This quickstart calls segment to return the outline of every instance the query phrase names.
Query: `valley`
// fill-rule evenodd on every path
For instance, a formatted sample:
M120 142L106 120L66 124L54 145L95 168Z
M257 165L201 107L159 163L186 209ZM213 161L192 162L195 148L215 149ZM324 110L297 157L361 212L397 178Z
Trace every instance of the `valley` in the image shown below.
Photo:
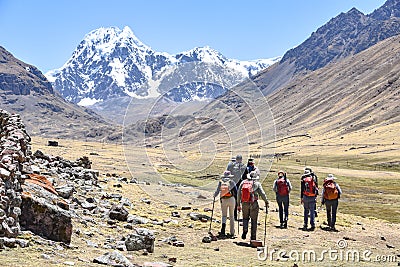
M325 139L293 138L278 142L276 148L277 152L295 152L289 156L275 158L270 172L261 174L265 177L263 184L271 204L270 212L267 218L267 244L270 249L301 252L306 247L319 253L324 249L337 249L337 242L347 238L347 249L362 251L368 250L372 251L371 262L363 259L362 266L377 266L377 264L388 264L392 266L396 262L377 262L376 255L386 256L388 261L400 253L400 244L394 233L400 230L398 213L400 182L399 172L384 165L375 171L376 164L383 163L390 157L393 161L399 161L398 154L399 144L365 143L359 143L356 136L350 137L333 139L328 144ZM257 252L254 248L246 247L240 238L216 241L209 244L200 242L202 238L207 235L209 222L192 221L188 215L191 211L179 210L188 203L170 208L164 199L149 195L148 187L153 187L159 190L164 188L154 183L139 185L122 182L121 177L127 177L128 181L132 178L126 164L122 145L96 142L88 142L59 139L59 147L49 147L45 138L33 137L32 144L33 150L39 149L47 154L60 155L71 160L83 155L88 156L93 163L92 167L100 171L99 179L102 189L100 195L109 194L121 194L133 203L130 213L151 220L164 221L164 225L155 225L151 222L139 226L148 228L156 232L156 241L155 252L145 256L142 252L123 252L131 261L146 266L146 262L168 262L174 266L202 266L206 264L212 266L252 265L287 266L296 263L291 259L279 260L277 255L269 254L273 260L262 261L257 258ZM6 266L19 265L39 266L48 264L64 266L72 261L75 266L99 266L91 260L103 253L102 245L111 237L117 238L129 230L124 228L122 223L107 226L106 221L100 217L93 216L93 223L83 223L82 219L75 218L73 240L70 247L60 248L50 243L36 244L28 248L3 251L0 256ZM302 224L302 208L299 201L298 181L305 164L312 167L321 180L329 173L333 173L338 179L344 193L339 205L338 224L339 233L327 233L318 228L315 232L307 233L297 230ZM277 207L271 187L278 169L285 169L294 187L291 197L289 224L287 231L274 228L278 223ZM190 204L192 211L211 216L210 212L204 212L203 208L211 208L212 197L208 197L203 204ZM213 174L218 175L222 172L229 156L218 158L213 165ZM172 236L184 242L185 247L176 247L163 240ZM360 266L360 262L351 260L335 261L335 266ZM261 211L257 235L262 239L263 233L264 217ZM323 225L326 217L322 208L317 219L317 226ZM218 201L215 206L214 218L220 220L220 209ZM212 222L212 233L219 232L220 223ZM179 178L187 175L178 171L174 182L187 181ZM319 263L322 266L330 266L332 260L326 259ZM170 216L174 210L182 214L178 219ZM142 198L151 199L151 204L142 203ZM229 251L229 260L219 255ZM175 193L174 197L179 203L180 194ZM50 260L42 257L43 253L50 256ZM209 179L212 184L216 184L216 179ZM32 240L38 239L28 236L23 237ZM98 248L87 244L98 244ZM388 250L387 245L396 247ZM133 173L133 177L139 176L139 173ZM77 197L83 197L78 190ZM297 264L307 264L300 260ZM86 196L95 196L94 192ZM3 257L6 252L8 257ZM381 177L385 177L384 183Z
M172 54L155 50L138 39L129 27L101 27L86 34L63 65L44 74L37 68L15 57L0 45L0 261L2 266L135 266L330 266L396 266L400 264L400 105L400 0L389 0L368 15L353 8L334 17L310 34L306 40L277 57L252 60L230 59L207 45ZM253 158L261 173L260 180L270 202L268 216L263 211L264 205L261 200L257 236L268 247L267 258L241 238L241 222L235 222L237 236L231 239L209 240L220 230L222 217L219 198L214 198L213 193L230 159L237 154L243 155L244 162ZM338 231L325 231L326 212L319 196L315 231L302 231L303 207L300 201L300 179L306 166L312 168L319 178L320 190L324 178L333 173L342 190L336 227ZM279 170L285 171L293 186L290 198L288 229L279 229L278 208L272 186Z

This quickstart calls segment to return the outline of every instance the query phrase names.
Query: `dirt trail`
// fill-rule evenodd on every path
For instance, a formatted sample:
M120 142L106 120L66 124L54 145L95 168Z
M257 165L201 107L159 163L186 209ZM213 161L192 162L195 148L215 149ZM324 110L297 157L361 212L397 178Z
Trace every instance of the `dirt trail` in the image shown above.
M338 176L365 178L387 177L392 178L400 178L400 173L396 172L384 171L360 170L336 168L329 167L313 166L308 166L315 170L319 171L317 172L327 173L331 173L337 176ZM293 166L287 166L288 168L297 170L302 171L304 170L304 167L297 166L291 165Z

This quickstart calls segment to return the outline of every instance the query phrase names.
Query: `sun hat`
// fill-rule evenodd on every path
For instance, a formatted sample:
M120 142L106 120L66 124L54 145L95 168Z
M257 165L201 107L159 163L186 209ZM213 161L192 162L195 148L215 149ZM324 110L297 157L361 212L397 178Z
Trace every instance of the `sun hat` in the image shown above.
M248 175L247 173L247 177L248 179L252 179L254 180L259 179L259 177L256 171L251 171Z
M328 180L334 180L337 178L332 174L328 174L327 178L325 179Z
M227 177L230 178L235 176L230 173L232 172L226 170L226 172L225 170L223 174L224 175L220 176L225 178Z
M303 177L310 176L311 175L311 171L307 169L304 171Z

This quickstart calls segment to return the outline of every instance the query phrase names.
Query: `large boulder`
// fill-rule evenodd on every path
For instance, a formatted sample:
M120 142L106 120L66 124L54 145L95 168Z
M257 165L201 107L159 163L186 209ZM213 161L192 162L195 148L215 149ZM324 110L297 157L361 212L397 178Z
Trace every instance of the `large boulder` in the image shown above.
M146 249L148 252L153 253L154 251L154 244L155 238L153 232L145 228L136 228L135 230L134 228L134 233L130 234L126 237L125 238L125 245L127 250L130 251L136 251Z
M72 227L72 222L70 213L66 209L68 206L63 199L39 186L39 185L27 183L28 184L23 185L24 192L22 194L21 215L19 216L19 220L21 228L32 231L34 233L51 240L67 243L71 243Z
M116 205L114 204L111 208L109 214L110 219L121 221L127 221L128 217L129 214L127 209L122 206L124 205Z

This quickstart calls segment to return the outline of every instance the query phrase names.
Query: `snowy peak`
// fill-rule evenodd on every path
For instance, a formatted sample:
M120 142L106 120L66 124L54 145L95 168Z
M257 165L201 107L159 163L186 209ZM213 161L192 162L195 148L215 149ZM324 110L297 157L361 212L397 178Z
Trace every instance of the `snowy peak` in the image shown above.
M87 34L77 47L72 56L60 69L49 71L46 75L53 85L62 95L66 100L83 105L91 105L112 98L127 96L139 98L154 97L158 96L160 92L148 91L147 83L152 80L155 74L169 67L179 64L191 62L202 62L230 68L239 74L246 77L253 75L279 60L279 58L244 62L227 58L217 51L207 46L199 47L173 55L163 52L156 52L139 40L134 34L130 28L126 26L122 30L116 27L100 28L92 31ZM187 95L185 99L197 99L192 93L198 94L202 90L190 88L178 88L177 93L183 92ZM204 88L202 95L217 97L214 93L205 92L204 90L216 90ZM180 95L175 95L174 99L183 99Z
M207 63L217 63L224 64L227 60L221 53L215 50L208 46L204 46L206 47L197 47L193 49L183 52L176 54L175 57L178 60L182 63L187 62L195 61L199 61Z
M129 27L125 26L122 31L118 27L100 28L92 31L86 35L84 39L78 47L76 51L79 51L79 47L96 47L99 53L104 54L109 54L113 52L116 47L134 47L143 50L152 50L144 44L137 38Z
M133 33L129 27L125 26L123 30L121 30L117 27L101 28L94 30L87 34L75 50L71 58L67 63L71 64L75 61L84 58L90 59L94 61L102 60L104 58L111 56L116 53L119 54L124 51L129 52L150 53L154 53L151 48L142 43Z

